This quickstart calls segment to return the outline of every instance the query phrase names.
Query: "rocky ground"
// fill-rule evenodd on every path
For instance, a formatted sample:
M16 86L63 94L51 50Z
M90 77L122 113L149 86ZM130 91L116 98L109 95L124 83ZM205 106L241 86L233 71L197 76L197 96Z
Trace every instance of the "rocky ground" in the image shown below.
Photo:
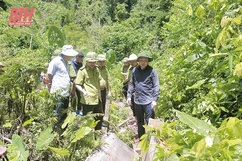
M119 130L120 131L130 130L132 131L136 134L136 138L137 138L137 126L135 118L134 119L132 111L130 107L126 105L125 104L123 101L112 101L112 105L113 104L118 107L120 111L124 111L128 113L128 115L127 119L123 120L122 122L115 126L117 126ZM107 120L112 121L110 120L109 119L109 109L110 105L108 102L106 106L107 107L104 118L104 120ZM140 148L138 148L137 144L139 143L135 141L136 139L134 139L133 144L133 148L136 152L140 153ZM106 128L104 128L105 131L108 132L108 129Z

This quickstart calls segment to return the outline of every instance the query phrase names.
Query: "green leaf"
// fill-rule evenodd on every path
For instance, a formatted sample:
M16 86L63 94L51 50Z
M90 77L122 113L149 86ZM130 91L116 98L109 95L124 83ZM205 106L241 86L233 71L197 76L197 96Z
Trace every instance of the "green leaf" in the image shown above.
M209 55L210 57L219 56L227 56L229 54L227 53L219 53L215 54L211 54Z
M27 126L27 125L32 123L34 120L33 118L32 118L28 120L23 123L23 126Z
M189 4L186 10L187 10L188 15L191 16L193 15L193 10L191 5Z
M204 149L205 151L206 145L205 138L202 139L194 144L194 145L191 150L195 152L196 154L195 153L196 158L198 158L202 156Z
M82 127L82 128L78 130L74 133L71 135L71 139L72 141L71 142L73 143L81 139L85 136L92 131L92 129L88 127Z
M236 139L230 140L226 139L221 141L226 144L226 146L230 147L236 145L241 144L242 142L242 140L240 139Z
M41 132L36 145L36 149L39 150L46 150L51 142L52 142L55 136L52 132L52 127L48 127L48 128Z
M176 111L176 115L180 120L181 121L186 124L196 132L202 135L207 136L208 136L208 132L210 131L211 132L215 132L216 130L216 128L209 124L204 121L200 120L189 115L185 113L175 110Z
M233 21L238 25L242 24L241 23L241 18L237 17L232 19L234 20Z
M221 21L220 24L222 28L226 26L231 20L232 19L226 16L224 16Z
M175 154L171 154L166 160L167 161L180 161L179 157Z
M48 32L48 40L51 45L52 45L56 44L58 47L62 47L64 44L64 37L61 31L58 27L54 26L51 26Z
M191 89L199 89L201 85L203 85L206 81L206 79L202 79L204 80L200 80L195 83L195 84L190 87L186 87L186 90Z
M199 53L197 54L191 55L187 57L184 61L187 62L192 62L204 56L204 54Z
M63 157L66 156L70 156L70 154L69 150L60 148L48 147L49 149L53 151L57 154Z
M12 124L10 123L6 123L2 126L7 128L9 127L12 127Z
M26 151L22 140L22 139L19 135L13 134L12 139L12 143L9 147L9 151L11 151L16 155L14 156L18 158L13 159L13 160L17 159L15 160L23 161L27 161L29 155L29 151L27 149Z
M202 5L198 5L200 6L196 9L195 14L197 16L200 18L201 18L206 15L206 12L203 6Z
M65 120L61 127L64 129L65 128L67 124L69 124L73 123L74 119L75 121L76 113L72 113L70 114L69 114L67 118Z

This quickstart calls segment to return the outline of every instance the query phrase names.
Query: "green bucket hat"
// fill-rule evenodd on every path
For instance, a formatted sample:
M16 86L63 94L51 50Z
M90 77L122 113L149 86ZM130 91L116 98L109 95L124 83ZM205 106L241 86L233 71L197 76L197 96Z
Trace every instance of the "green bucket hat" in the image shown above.
M143 52L138 55L138 59L137 60L139 60L139 58L143 57L148 58L148 62L151 62L153 59L150 57L149 56L147 53Z
M121 61L124 62L128 62L128 57L126 57Z
M104 54L100 54L98 55L97 56L97 60L100 61L106 61L105 55Z
M96 53L94 52L88 52L86 55L86 62L96 62L97 61L96 57Z
M4 66L2 62L0 62L0 66L4 67Z

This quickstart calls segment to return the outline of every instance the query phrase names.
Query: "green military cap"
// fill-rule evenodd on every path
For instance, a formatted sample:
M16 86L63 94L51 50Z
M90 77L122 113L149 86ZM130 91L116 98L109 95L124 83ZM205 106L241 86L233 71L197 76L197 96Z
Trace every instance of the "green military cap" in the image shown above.
M139 59L139 58L143 57L148 58L148 60L149 62L153 60L150 56L149 58L149 55L147 53L143 52L139 54L138 57L138 61Z
M121 61L124 62L128 62L128 57L126 57Z
M100 61L106 61L105 55L104 54L100 54L97 56L97 60Z
M96 57L96 53L94 52L88 52L86 56L86 61L89 62L96 62L97 61Z

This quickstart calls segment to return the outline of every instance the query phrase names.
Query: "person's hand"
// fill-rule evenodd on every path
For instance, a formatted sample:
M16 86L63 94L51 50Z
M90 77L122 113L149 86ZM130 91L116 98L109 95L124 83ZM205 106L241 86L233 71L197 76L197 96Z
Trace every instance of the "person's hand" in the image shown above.
M127 98L127 103L130 107L131 105L131 98Z
M106 97L110 98L111 94L109 91L106 96Z
M88 93L85 91L84 90L83 95L85 98L88 97Z
M156 108L157 104L156 101L152 101L151 106L151 108L154 108L152 109Z

